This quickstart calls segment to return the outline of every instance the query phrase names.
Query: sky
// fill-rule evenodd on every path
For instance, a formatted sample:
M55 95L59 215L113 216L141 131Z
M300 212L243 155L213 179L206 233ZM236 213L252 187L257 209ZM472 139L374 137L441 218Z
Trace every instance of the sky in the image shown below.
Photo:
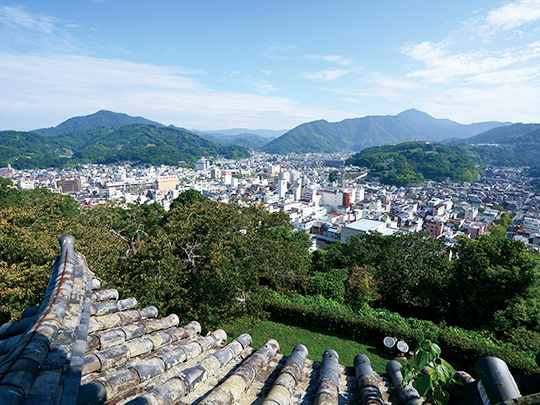
M286 130L306 122L322 119L332 122L369 115L394 115L411 108L423 111L436 118L446 118L465 124L484 121L540 122L540 0L456 0L449 2L426 0L309 0L200 0L48 0L0 1L0 130L28 130L54 126L74 116L88 115L102 109L120 112L190 129L209 130L236 128Z

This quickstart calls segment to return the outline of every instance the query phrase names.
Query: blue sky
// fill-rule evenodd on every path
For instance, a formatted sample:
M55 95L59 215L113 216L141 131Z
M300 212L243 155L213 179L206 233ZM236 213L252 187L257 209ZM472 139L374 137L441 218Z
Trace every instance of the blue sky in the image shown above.
M437 118L447 118L463 123L485 121L540 122L540 0L498 1L488 0L442 2L418 0L387 0L378 2L361 0L337 0L333 2L314 0L243 0L217 1L153 0L30 0L22 2L0 0L0 129L27 130L56 125L70 117L90 114L102 109L142 116L167 124L202 130L237 128L290 129L302 123L319 119L335 121L368 115L393 115L410 108L422 110Z

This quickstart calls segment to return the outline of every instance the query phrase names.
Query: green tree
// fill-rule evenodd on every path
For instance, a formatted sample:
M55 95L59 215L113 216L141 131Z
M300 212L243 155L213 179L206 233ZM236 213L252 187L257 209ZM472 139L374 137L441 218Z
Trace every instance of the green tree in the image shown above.
M334 170L329 174L328 179L329 182L336 182L338 179L339 172Z
M171 204L170 209L174 209L180 206L187 206L192 205L197 202L201 202L207 199L198 191L193 189L189 189L181 193Z
M499 237L481 236L473 240L465 238L460 239L458 244L453 249L457 257L454 264L452 312L454 316L452 321L468 328L493 327L496 313L498 313L500 323L504 318L503 313L524 302L536 303L536 296L540 278L540 257L537 252L527 247L521 242Z
M384 236L379 233L359 235L348 239L346 244L333 244L328 250L326 258L329 267L349 269L349 276L354 275L354 269L362 268L370 273L361 277L367 285L377 289L370 296L378 298L377 304L398 312L431 319L442 319L448 311L449 282L451 277L451 263L445 254L446 248L444 242L430 237L425 233L405 233L399 232L393 235Z

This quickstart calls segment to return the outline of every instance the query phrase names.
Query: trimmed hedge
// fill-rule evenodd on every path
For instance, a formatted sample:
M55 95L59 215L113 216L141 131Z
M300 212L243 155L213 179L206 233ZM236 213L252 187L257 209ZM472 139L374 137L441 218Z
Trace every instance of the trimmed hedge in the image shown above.
M308 297L295 295L289 299L273 292L257 299L257 305L263 311L267 312L272 320L304 327L315 327L339 336L380 345L385 336L395 336L408 342L411 347L415 347L426 338L440 344L446 360L473 366L478 359L485 357L497 357L505 361L514 374L532 374L538 372L538 367L532 358L535 356L520 350L513 345L497 341L490 337L483 337L481 333L463 330L459 328L439 326L431 322L411 318L407 319L389 311L367 308L356 313L348 308L321 297Z

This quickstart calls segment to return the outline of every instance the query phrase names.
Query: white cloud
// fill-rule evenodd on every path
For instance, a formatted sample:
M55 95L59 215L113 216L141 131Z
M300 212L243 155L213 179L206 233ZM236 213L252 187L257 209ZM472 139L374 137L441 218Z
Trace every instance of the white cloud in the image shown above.
M325 56L319 55L308 55L303 57L305 59L318 60L322 60L344 66L352 64L352 61L349 59L347 59L340 55L329 55Z
M296 46L290 45L286 45L273 41L269 41L266 46L263 50L262 55L267 58L279 61L287 60L295 57L295 54L298 49Z
M504 69L514 65L532 61L538 63L534 60L540 57L540 41L525 45L520 48L509 48L498 51L486 49L453 53L445 42L437 43L425 41L418 44L406 45L402 48L402 52L417 61L422 63L425 67L414 70L406 75L406 77L419 77L434 83L450 83L456 79L461 79L477 75L484 75L491 72L504 72Z
M272 92L277 91L280 89L269 83L265 81L261 81L260 83L256 83L255 86L256 91L260 94L266 94Z
M7 129L34 129L39 127L56 125L71 116L88 114L103 109L145 116L160 122L189 128L212 129L240 126L251 126L261 128L290 128L304 122L325 117L329 119L344 119L345 113L326 109L303 107L288 98L214 90L185 75L183 70L175 67L163 67L124 61L71 55L61 55L43 56L0 53L0 127ZM269 83L261 83L263 89L274 90Z
M488 26L496 29L509 30L516 28L524 24L532 22L540 19L540 0L523 0L509 3L499 8L489 11L485 19L485 21Z
M362 103L359 99L353 98L342 98L339 100L345 101L351 103L357 104L361 104Z
M510 69L476 75L470 78L469 83L476 84L474 83L492 85L516 85L514 84L529 82L534 79L540 77L540 67L533 67L531 68L526 68Z
M335 69L327 69L316 72L310 73L305 72L300 75L304 78L314 80L319 80L332 81L340 78L350 73L350 70L337 68Z

